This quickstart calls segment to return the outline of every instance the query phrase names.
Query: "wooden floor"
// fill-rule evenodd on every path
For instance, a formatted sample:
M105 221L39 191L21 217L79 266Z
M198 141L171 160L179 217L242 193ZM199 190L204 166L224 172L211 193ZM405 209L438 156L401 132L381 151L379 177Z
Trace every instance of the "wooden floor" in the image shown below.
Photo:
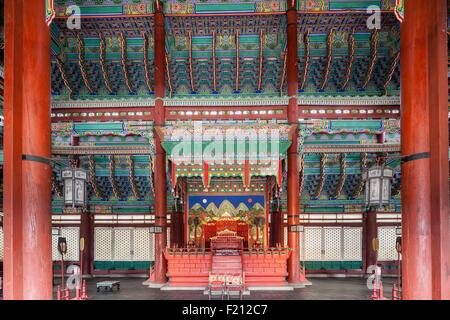
M245 296L243 300L368 300L371 294L370 290L366 287L366 280L361 278L311 278L312 286L305 288L289 292L257 292L253 291L250 296ZM112 292L102 292L98 293L96 290L96 283L102 281L110 279L102 278L87 279L87 288L90 299L97 300L206 300L209 298L199 291L162 291L158 289L151 289L142 285L144 278L112 278L121 282L121 290ZM384 291L386 298L391 298L392 283L392 278L383 279Z

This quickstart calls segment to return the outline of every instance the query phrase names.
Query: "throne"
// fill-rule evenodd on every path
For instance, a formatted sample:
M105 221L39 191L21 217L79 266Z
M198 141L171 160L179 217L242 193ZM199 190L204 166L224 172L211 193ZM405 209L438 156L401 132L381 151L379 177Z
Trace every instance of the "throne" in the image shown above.
M243 247L243 237L238 236L236 232L227 229L222 231L218 232L216 236L211 238L211 250L217 255L238 255L242 253Z

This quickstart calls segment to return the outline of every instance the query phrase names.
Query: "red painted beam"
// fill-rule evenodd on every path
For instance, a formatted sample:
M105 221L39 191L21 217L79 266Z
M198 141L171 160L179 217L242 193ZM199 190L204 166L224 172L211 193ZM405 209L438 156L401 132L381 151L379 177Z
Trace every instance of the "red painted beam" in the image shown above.
M238 120L253 119L255 120L260 119L268 120L273 119L277 119L281 120L286 118L286 106L280 106L273 107L269 106L251 107L243 106L235 106L231 107L166 107L167 113L166 121L183 120L216 120L220 119L226 120L230 120L234 119ZM275 111L278 113L269 114L268 111ZM248 114L244 114L244 110L250 113ZM231 110L234 114L230 114ZM223 112L223 115L218 113ZM259 112L256 114L253 112Z
M108 121L131 120L137 121L141 120L146 121L150 121L154 119L154 108L130 107L125 108L113 108L83 109L53 109L52 113L56 116L52 116L52 122L75 121ZM96 115L101 114L103 115Z
M299 118L302 119L395 119L400 118L400 106L358 106L339 105L335 106L299 106Z

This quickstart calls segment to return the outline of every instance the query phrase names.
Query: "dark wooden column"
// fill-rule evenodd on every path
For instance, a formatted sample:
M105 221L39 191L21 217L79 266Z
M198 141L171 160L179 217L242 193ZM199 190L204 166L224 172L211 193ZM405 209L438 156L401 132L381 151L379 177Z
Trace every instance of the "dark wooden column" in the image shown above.
M184 226L184 215L180 208L178 211L171 214L171 243L172 247L175 245L179 247L183 247L184 238L184 230L183 232Z
M416 0L407 0L405 4L405 19L401 27L401 82L402 88L401 123L402 129L401 150L404 161L402 165L402 219L403 241L403 299L449 299L450 292L448 281L450 267L449 260L448 163L448 70L447 61L448 57L447 38L447 0L428 1Z
M84 238L83 264L82 269L83 267L83 274L88 275L92 274L93 264L93 244L94 240L93 238L93 234L94 215L89 212L81 214L80 235L80 239Z
M50 141L50 35L45 16L45 1L5 0L5 89L4 181L4 295L5 299L52 299L51 208L51 167L49 162L51 146Z
M279 214L275 211L274 211L272 212L271 213L270 235L270 245L271 247L275 247L278 239L277 240L280 227L277 222L278 222L278 218L277 214Z
M365 268L364 273L370 265L376 265L378 252L374 249L373 244L375 239L377 239L378 235L377 217L377 213L373 211L369 212L363 213L364 231L364 236L365 242L364 246L365 250Z
M154 188L155 192L154 198L155 218L155 225L163 228L163 233L155 235L155 255L154 278L152 278L152 282L157 285L166 283L167 264L164 255L164 251L167 245L167 235L166 231L167 225L167 205L166 176L166 155L161 143L159 136L155 133L155 155L154 164L155 184ZM154 18L154 63L155 70L154 77L155 97L154 120L155 126L163 126L165 122L165 111L163 98L165 97L166 86L165 81L165 30L163 9L161 5L156 10Z
M287 11L287 91L290 98L287 111L289 123L298 127L298 106L297 98L298 92L298 66L297 21L296 1L287 1L288 10ZM298 143L298 129L297 127L293 135L292 144L288 151L287 201L288 221L289 226L299 224L299 166ZM288 246L292 249L290 258L288 261L288 280L291 285L303 283L304 277L301 273L300 265L299 232L293 232L288 227Z

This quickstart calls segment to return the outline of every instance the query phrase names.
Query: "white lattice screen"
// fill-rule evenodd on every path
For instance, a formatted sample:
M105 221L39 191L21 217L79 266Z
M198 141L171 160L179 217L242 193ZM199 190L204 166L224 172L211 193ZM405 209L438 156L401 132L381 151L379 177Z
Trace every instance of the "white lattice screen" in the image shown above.
M154 250L153 246L154 242L154 235L149 233L148 229L142 228L135 228L134 231L134 261L154 261Z
M95 228L94 235L94 260L101 261L113 261L113 228Z
M94 260L99 261L154 261L154 235L150 233L149 228L110 228L103 227L99 228L95 228L94 255Z
M378 227L379 250L378 255L378 261L393 261L398 259L398 255L396 249L396 227Z
M303 258L300 260L307 261L313 261L322 260L322 227L305 227L301 239L302 241L299 247L304 249L300 251L303 253Z
M132 233L132 229L124 228L118 228L114 229L114 233L113 252L114 252L113 257L114 261L133 261L133 254L132 250L133 244Z
M362 228L344 227L343 230L343 261L357 261L362 260Z
M300 236L301 260L304 261L358 261L362 259L362 228L354 227L305 227L303 232Z
M338 227L324 227L323 230L324 233L323 258L324 261L338 261L342 260L342 253L343 249L342 244L342 228Z
M60 236L66 238L67 246L67 253L64 258L67 261L79 261L79 227L62 227L58 228L52 228L52 261L61 261L61 256L58 250L58 240Z
M4 251L4 243L3 239L4 235L3 234L3 229L4 228L0 227L0 261L3 261Z

